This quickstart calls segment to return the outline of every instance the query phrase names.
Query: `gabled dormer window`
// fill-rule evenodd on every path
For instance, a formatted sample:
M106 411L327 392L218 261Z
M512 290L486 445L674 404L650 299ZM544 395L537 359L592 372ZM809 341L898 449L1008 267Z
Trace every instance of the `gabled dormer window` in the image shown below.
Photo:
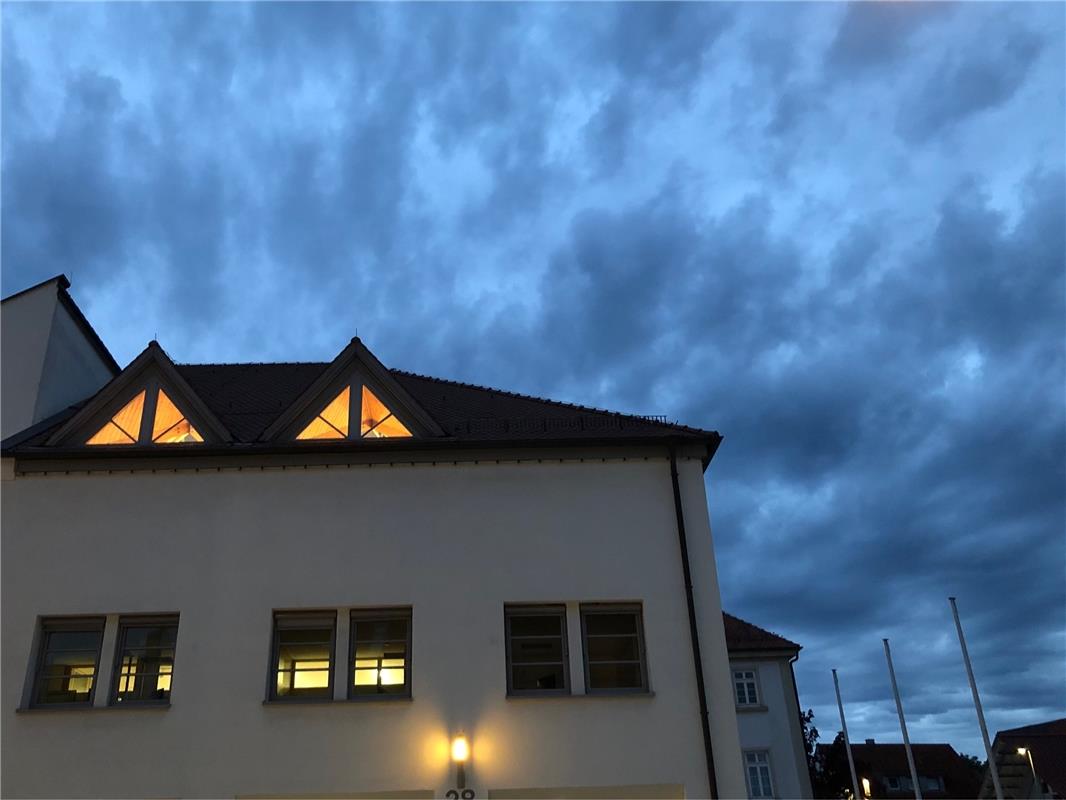
M383 438L412 437L411 432L367 386L362 385L358 401L353 402L352 386L348 385L315 416L297 436L297 440L321 440L355 438ZM358 434L350 424L353 414L359 418Z
M169 444L193 442L203 442L203 438L162 389L150 393L147 389L141 391L123 407L91 437L86 441L86 445L127 445L139 443ZM150 426L146 424L146 400L154 400L148 412L152 417Z

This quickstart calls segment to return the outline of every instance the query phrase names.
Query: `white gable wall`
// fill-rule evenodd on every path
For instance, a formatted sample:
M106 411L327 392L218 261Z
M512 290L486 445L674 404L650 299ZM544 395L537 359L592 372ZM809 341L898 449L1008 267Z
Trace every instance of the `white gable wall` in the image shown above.
M34 421L45 419L75 403L90 397L112 378L111 371L63 303L57 303L54 315L34 413Z
M0 355L3 365L3 375L0 384L0 438L5 438L34 424L40 384L58 299L56 283L52 281L4 301L0 306Z

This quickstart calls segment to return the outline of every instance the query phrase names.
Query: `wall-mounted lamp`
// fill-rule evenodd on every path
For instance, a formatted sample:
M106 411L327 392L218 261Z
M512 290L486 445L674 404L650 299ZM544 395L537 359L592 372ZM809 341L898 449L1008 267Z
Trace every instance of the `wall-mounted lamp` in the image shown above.
M869 779L864 777L861 782L862 782L863 793L866 798L870 798L872 796L871 791L871 783Z
M461 733L453 738L451 745L451 754L452 760L457 764L457 788L461 790L465 788L465 765L470 756L470 747L467 738Z
M1020 756L1026 756L1028 752L1027 748L1023 747L1019 747L1018 749L1017 747L1017 754Z

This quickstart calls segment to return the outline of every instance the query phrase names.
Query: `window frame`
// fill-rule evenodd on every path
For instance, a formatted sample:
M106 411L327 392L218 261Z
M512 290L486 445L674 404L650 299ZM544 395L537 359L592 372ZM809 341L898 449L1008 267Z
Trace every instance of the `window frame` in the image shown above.
M106 616L57 616L57 617L39 617L37 650L34 660L34 668L28 708L37 709L92 708L95 703L96 690L99 684L101 659L106 626ZM49 635L54 632L65 632L68 631L99 631L100 639L96 649L92 682L87 700L51 703L38 701L45 658L48 651L47 644Z
M651 693L646 644L643 622L643 603L621 602L623 603L582 603L579 607L581 626L582 657L585 681L585 693L591 695L630 695ZM587 616L632 613L636 620L636 633L641 679L641 687L592 688L590 678L589 637L587 629ZM595 662L599 663L633 663L631 662Z
M267 681L267 690L266 703L313 703L332 702L334 698L336 665L337 609L320 609L318 610L275 610L272 615L270 658ZM330 631L328 681L327 695L318 697L280 695L277 690L280 643L279 631L286 628L292 629L324 627L317 624L331 619Z
M177 660L177 641L180 618L179 614L158 614L156 615L121 615L118 620L109 694L108 705L121 708L133 706L170 706L172 692L166 699L132 700L118 701L118 691L122 670L122 658L127 633L130 628L174 626L175 630L173 648L174 654L170 677L173 684Z
M204 435L203 431L212 430L199 419L199 414L190 415L182 408L189 405L182 393L167 384L158 373L150 374L142 380L130 384L133 388L132 394L126 391L117 396L125 398L125 402L112 401L87 421L84 426L88 433L88 438L79 436L81 446L96 449L103 449L135 447L162 447L167 448L210 443L213 439ZM185 442L156 442L153 434L160 392L166 394L171 403L201 438L201 441ZM109 424L115 415L141 393L145 395L138 429L134 441L115 443L89 445L89 441Z
M570 696L572 692L567 620L567 609L565 603L551 604L514 604L506 603L504 607L506 691L508 697L537 697ZM550 616L560 619L561 657L563 672L563 686L556 689L516 689L513 684L513 673L511 621L513 617L531 617L534 616ZM521 661L520 666L526 663Z
M346 693L347 700L354 702L370 702L386 700L408 700L412 699L413 627L413 610L411 606L394 607L354 608L349 611L348 656L346 675L347 686ZM392 693L368 693L360 694L355 692L355 659L357 642L355 632L357 623L362 622L393 620L402 619L406 622L406 645L404 670L405 676L404 691Z
M765 707L761 685L758 667L754 665L750 666L737 667L730 665L734 704L737 709L757 709ZM737 673L748 673L752 673L752 677L751 682L754 684L756 697L755 702L746 702L742 703L738 701L737 691L737 686L738 680L736 676ZM747 683L746 677L739 680L741 680ZM748 693L745 689L745 697Z
M777 789L773 769L772 755L769 747L746 748L742 752L744 771L747 788L748 796L750 800L765 800L777 797ZM753 794L750 779L749 767L755 766L756 768L763 765L757 764L752 765L748 763L747 758L748 754L765 754L766 758L765 764L769 778L770 786L770 794L762 794L757 797Z
M405 408L401 414L394 409L403 405L392 392L379 385L374 385L360 372L356 371L334 380L310 403L296 417L295 421L286 427L289 431L287 438L300 443L314 442L375 441L379 439L411 439L420 437L420 427L412 424ZM346 435L326 438L299 438L301 434L347 387L349 391L348 408L348 431ZM361 430L364 388L389 411L389 416L382 419L365 434ZM408 432L408 436L388 436L376 437L367 435L390 417L395 418ZM339 430L329 421L325 422L339 434Z

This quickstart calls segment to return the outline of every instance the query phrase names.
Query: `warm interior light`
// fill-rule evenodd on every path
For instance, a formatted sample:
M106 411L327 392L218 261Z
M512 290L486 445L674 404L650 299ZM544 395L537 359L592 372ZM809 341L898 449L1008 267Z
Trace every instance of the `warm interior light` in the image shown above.
M466 762L470 754L469 744L465 736L459 735L453 739L451 747L451 753L453 761L460 763Z
M360 435L365 438L377 438L410 437L411 433L393 414L391 410L372 392L364 385L362 389Z
M174 404L161 388L158 393L158 397L153 426L152 439L154 443L161 444L193 442L203 442L202 437Z
M871 784L869 779L864 777L862 780L862 784L864 796L868 798L872 796L871 793Z
M349 425L349 409L350 387L346 386L301 432L297 437L298 440L317 439L342 439L348 437Z
M141 420L146 392L142 390L116 414L95 434L85 444L92 445L135 444L140 434Z

